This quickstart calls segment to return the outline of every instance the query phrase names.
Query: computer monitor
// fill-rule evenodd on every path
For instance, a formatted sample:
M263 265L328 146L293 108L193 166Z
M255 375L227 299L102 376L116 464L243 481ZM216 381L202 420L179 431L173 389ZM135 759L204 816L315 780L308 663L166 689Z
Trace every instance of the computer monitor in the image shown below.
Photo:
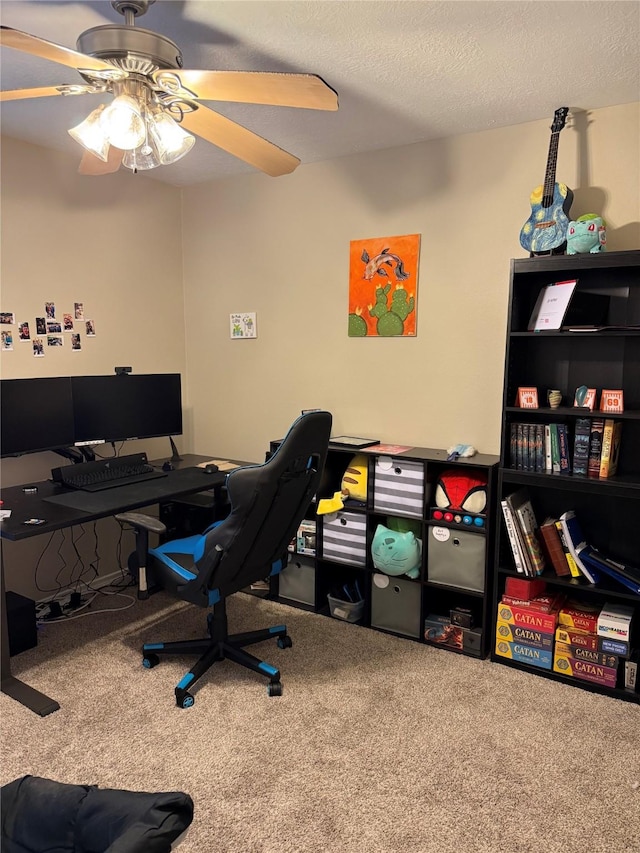
M71 383L70 377L54 377L50 378L2 379L0 386L0 454L4 457L57 449L73 445L75 439Z
M106 376L83 376L71 378L74 418L75 444L83 444L180 435L182 430L181 374L119 374Z

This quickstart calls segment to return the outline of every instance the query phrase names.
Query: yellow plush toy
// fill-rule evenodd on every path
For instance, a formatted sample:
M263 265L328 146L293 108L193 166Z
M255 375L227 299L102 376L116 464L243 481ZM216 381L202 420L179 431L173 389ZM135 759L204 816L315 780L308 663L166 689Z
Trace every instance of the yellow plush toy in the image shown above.
M367 495L368 463L368 457L364 454L357 454L352 459L343 476L340 491L335 492L332 498L322 499L318 502L317 514L327 514L339 511L343 508L345 499L351 498L365 503Z

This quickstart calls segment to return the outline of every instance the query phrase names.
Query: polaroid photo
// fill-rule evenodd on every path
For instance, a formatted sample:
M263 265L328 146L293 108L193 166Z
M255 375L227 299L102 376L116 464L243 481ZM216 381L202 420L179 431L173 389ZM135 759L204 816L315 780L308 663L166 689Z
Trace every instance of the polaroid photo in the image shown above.
M0 312L0 324L6 325L10 325L15 324L15 314L8 312Z
M62 331L62 327L61 323L57 321L47 320L46 324L47 328L47 334L60 334Z
M10 331L3 331L0 333L1 337L1 351L13 351L13 333Z
M80 351L82 347L81 346L81 337L79 333L73 333L71 336L71 345L72 351Z
M45 314L48 319L55 319L56 314L55 307L55 302L45 302Z
M30 341L30 331L28 322L23 322L19 324L19 331L18 329L19 336L19 340L24 341Z
M47 335L47 346L52 347L62 347L64 344L64 338L60 335Z
M73 331L74 325L73 317L71 313L63 313L63 329L66 333L66 331Z
M36 317L36 333L39 335L46 335L46 321L44 317Z
M85 320L85 328L87 337L96 335L95 324L93 320Z
M84 320L84 304L81 302L75 302L74 305L74 312L76 320Z
M42 339L38 338L33 340L33 353L34 357L44 357L44 345Z

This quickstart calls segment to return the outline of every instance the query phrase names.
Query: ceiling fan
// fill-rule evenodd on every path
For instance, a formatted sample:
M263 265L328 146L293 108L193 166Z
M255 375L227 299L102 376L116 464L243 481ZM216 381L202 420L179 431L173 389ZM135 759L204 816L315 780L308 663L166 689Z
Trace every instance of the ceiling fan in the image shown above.
M111 6L126 19L124 25L97 26L81 33L74 50L6 26L0 26L0 44L75 69L86 82L0 92L0 101L56 96L109 93L115 97L108 105L102 104L79 125L69 130L70 135L86 148L79 169L81 173L94 175L115 172L123 165L135 172L173 163L189 152L195 141L193 133L273 177L292 172L300 163L298 158L201 103L205 101L223 101L324 110L338 110L337 94L319 76L311 74L201 70L184 70L181 49L167 37L135 26L135 18L144 14L156 0L112 0Z

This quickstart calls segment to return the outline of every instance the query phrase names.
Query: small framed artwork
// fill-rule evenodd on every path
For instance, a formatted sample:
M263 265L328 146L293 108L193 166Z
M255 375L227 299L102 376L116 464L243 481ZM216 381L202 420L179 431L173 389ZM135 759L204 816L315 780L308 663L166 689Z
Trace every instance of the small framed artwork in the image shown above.
M588 388L585 385L577 387L574 399L574 407L587 408L591 411L594 410L596 399L596 388Z
M239 340L253 338L257 338L256 312L245 312L243 313L236 313L230 314L230 337L234 340Z
M536 387L519 387L517 395L517 406L524 409L533 409L538 408L538 393Z
M621 413L624 411L623 392L622 390L615 390L603 389L601 393L600 407L600 411L611 413Z

